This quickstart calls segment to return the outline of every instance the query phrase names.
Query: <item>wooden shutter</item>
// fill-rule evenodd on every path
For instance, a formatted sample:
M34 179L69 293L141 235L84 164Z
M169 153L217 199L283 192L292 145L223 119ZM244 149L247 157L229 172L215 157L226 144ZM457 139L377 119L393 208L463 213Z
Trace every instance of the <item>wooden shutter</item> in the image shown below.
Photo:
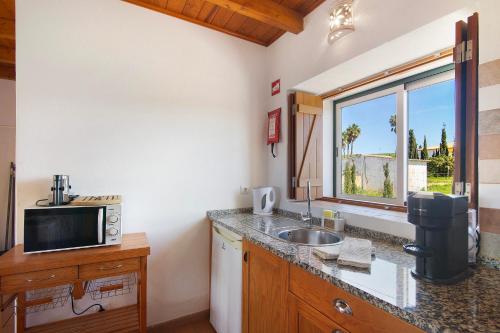
M466 141L466 183L471 184L470 193L470 208L477 209L478 203L478 67L479 61L478 52L479 48L478 41L478 14L476 13L468 18L467 31L467 39L472 43L471 52L471 58L467 63L466 78L467 84L466 97L467 101L466 112L466 131L465 135Z
M306 188L307 180L311 181L311 197L315 199L323 196L323 146L322 142L323 138L323 103L321 97L302 92L296 92L289 95L289 196L291 199L302 200L306 200Z
M460 189L455 188L455 193L469 190L470 202L469 207L477 209L478 197L478 61L478 52L479 48L478 41L478 14L476 13L468 18L467 23L460 21L456 23L456 45L454 50L455 70L456 103L455 150L455 169L454 184L461 183Z
M456 184L463 184L465 181L465 140L464 136L465 130L466 84L465 86L466 72L465 62L462 62L461 47L467 38L467 24L463 21L457 21L455 27L455 38L457 47L454 48L455 70L455 126L454 159L454 193L460 192L463 190L456 188ZM460 51L460 55L456 53Z

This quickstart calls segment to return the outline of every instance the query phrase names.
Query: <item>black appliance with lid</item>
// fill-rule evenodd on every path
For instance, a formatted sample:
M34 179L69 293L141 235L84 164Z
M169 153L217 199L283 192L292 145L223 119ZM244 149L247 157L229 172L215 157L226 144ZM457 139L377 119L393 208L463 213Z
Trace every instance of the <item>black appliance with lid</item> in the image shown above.
M407 244L403 246L405 252L416 256L416 266L411 274L416 278L439 284L451 284L462 280L469 276L468 261L468 196L447 195L440 193L418 192L409 194L408 201L408 221L416 226L416 242L412 244Z

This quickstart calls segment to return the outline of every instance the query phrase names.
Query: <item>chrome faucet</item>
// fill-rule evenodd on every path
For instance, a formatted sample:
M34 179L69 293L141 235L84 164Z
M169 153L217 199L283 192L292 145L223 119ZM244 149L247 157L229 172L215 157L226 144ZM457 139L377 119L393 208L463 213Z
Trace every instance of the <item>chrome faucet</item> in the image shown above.
M312 222L311 203L311 187L310 180L308 180L307 183L306 193L307 199L307 212L304 214L302 211L301 214L302 222L307 223L308 227L312 227Z

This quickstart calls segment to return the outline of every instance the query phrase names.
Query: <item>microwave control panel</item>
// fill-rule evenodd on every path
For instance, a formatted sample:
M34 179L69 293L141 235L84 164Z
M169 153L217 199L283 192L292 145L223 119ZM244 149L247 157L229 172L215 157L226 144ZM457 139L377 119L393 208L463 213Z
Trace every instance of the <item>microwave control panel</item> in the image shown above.
M121 222L121 205L106 205L106 245L121 244L122 233Z

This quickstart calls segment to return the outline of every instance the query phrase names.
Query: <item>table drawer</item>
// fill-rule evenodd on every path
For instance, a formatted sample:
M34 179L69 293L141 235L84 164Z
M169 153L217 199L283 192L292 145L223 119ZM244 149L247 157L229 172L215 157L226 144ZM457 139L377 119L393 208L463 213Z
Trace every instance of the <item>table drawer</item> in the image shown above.
M422 331L416 327L407 323L396 317L343 290L295 265L290 265L290 291L338 324L348 329L351 333L362 332L378 332L376 333L395 332L422 333Z
M77 266L60 268L19 274L3 276L0 283L2 292L14 292L41 288L53 286L72 282L78 278L78 270Z
M103 277L119 275L125 273L139 271L140 267L140 258L132 258L128 259L104 262L82 265L79 266L79 279L85 280Z

